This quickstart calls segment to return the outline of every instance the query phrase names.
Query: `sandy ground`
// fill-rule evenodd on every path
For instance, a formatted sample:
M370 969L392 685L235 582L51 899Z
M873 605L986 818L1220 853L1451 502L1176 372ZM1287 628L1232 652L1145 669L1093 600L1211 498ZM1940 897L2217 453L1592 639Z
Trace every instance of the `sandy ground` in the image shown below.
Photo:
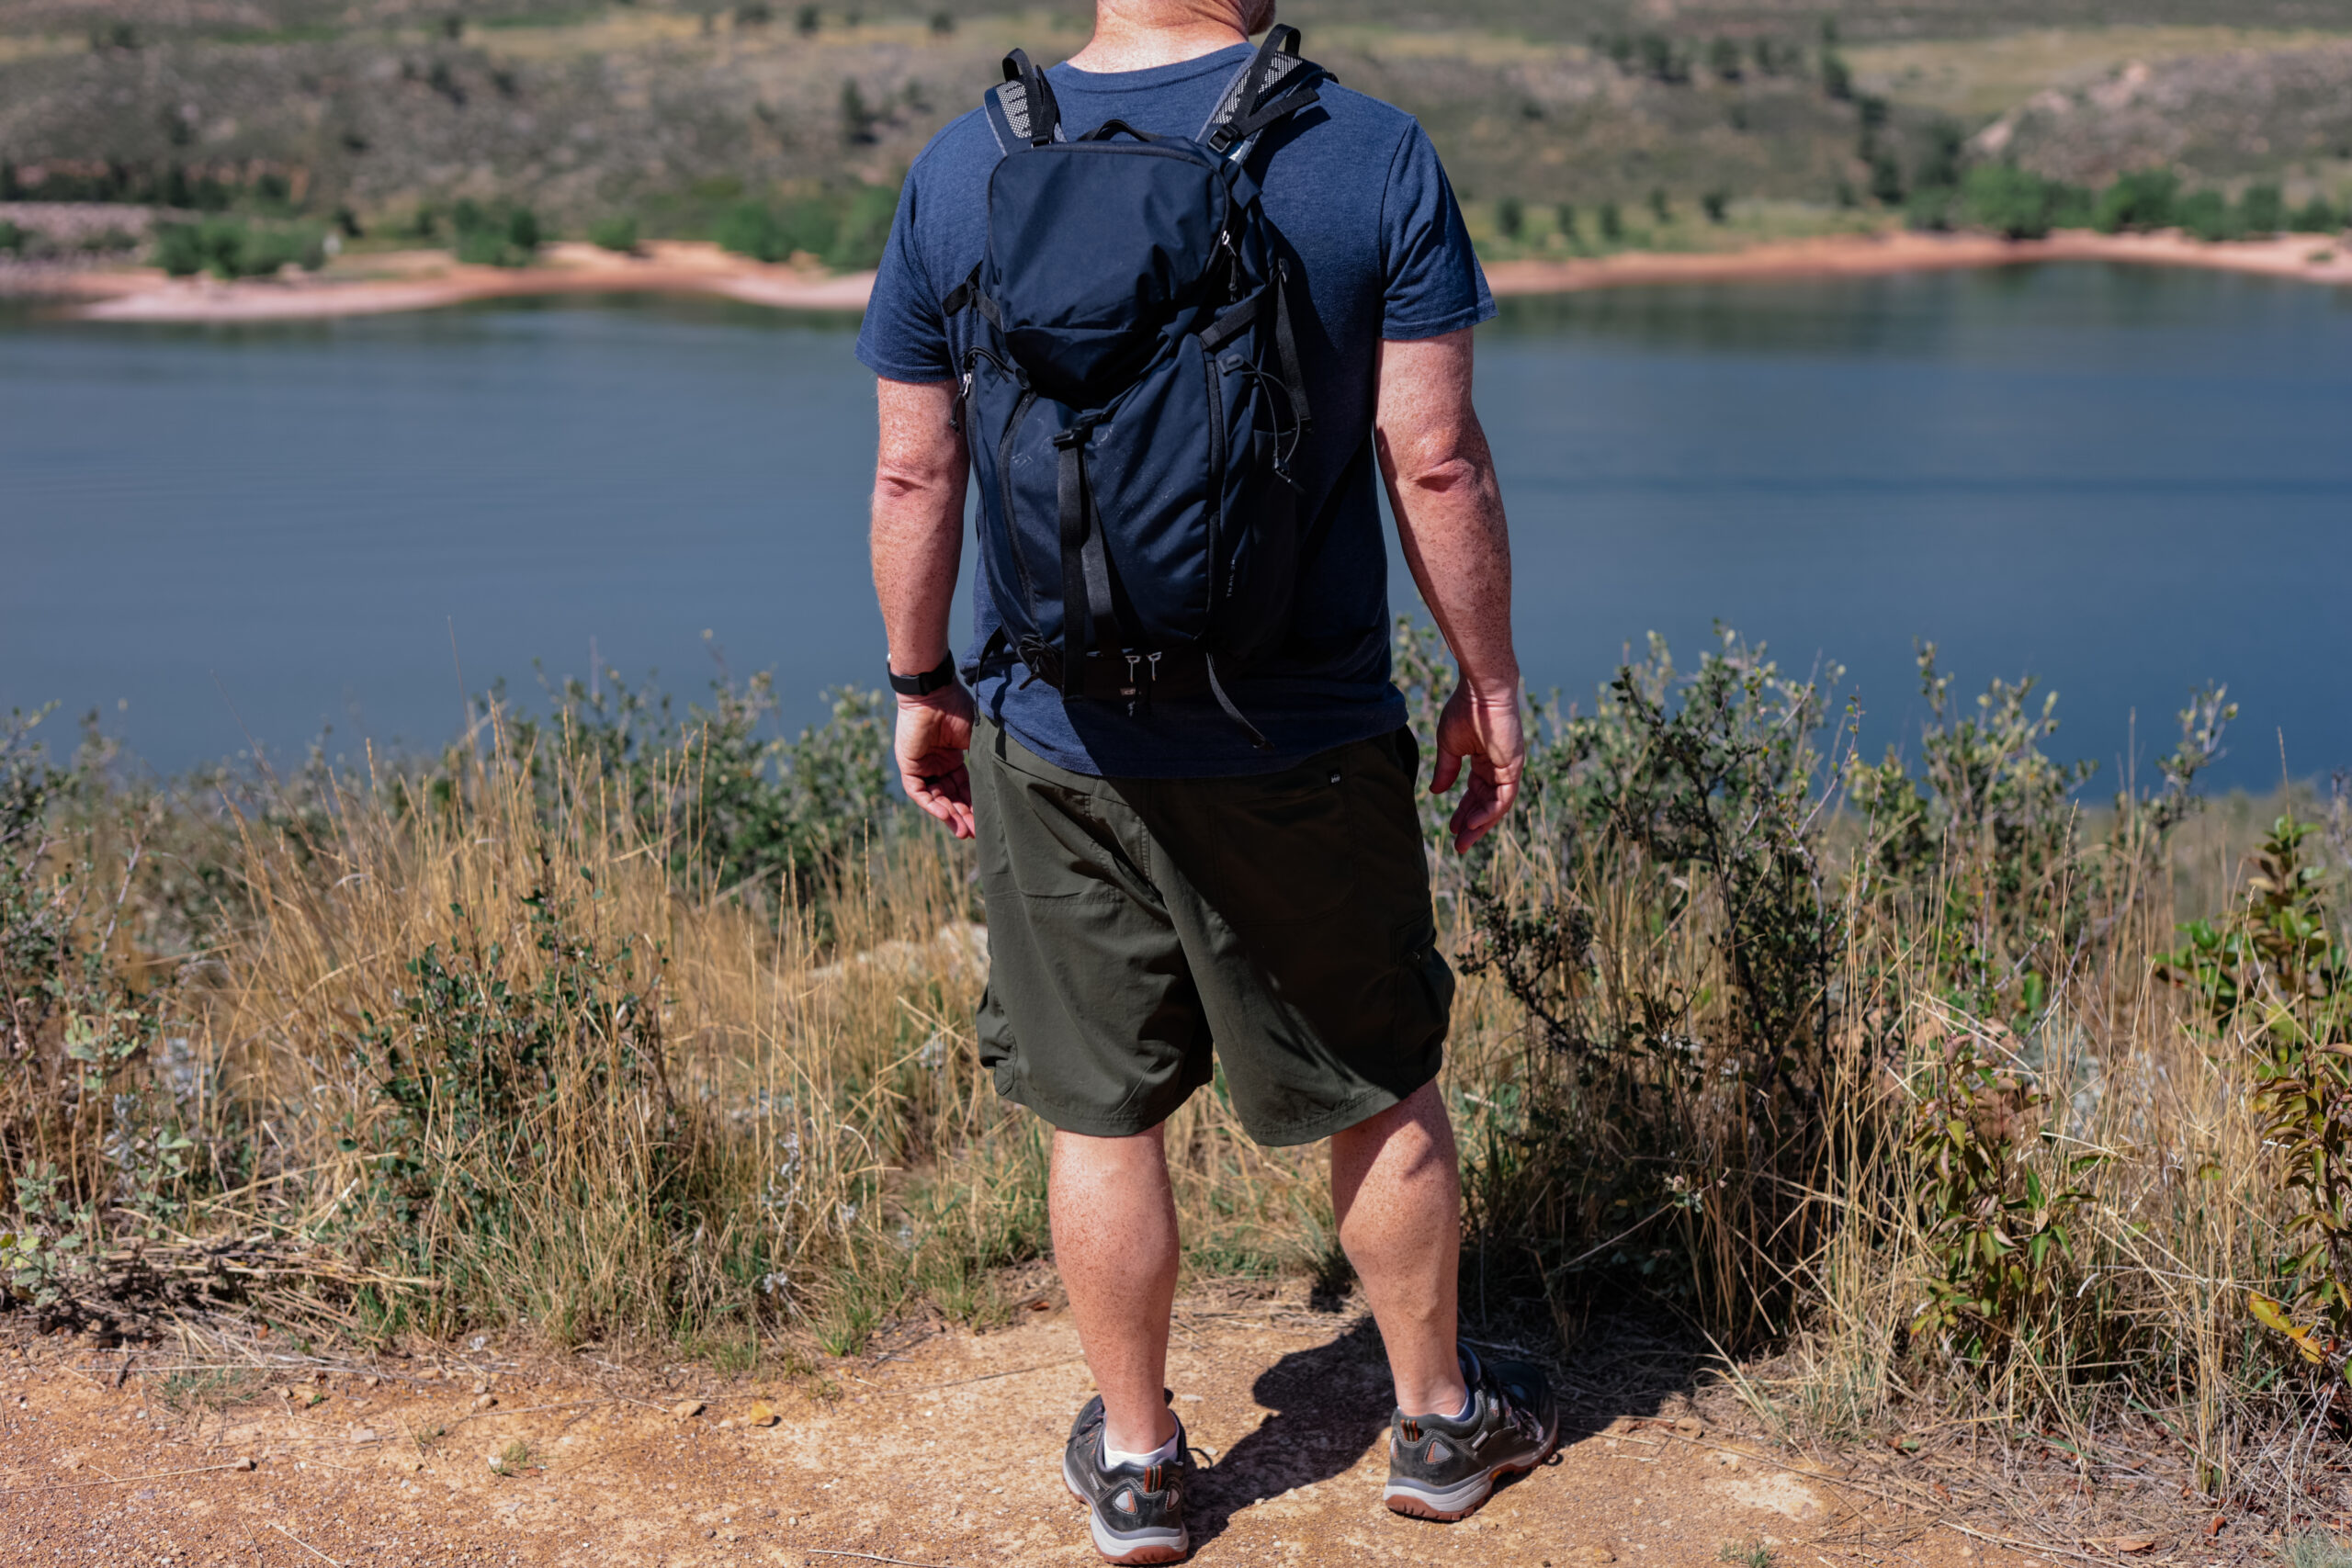
M746 261L707 243L662 242L634 256L569 243L547 247L541 265L516 269L456 265L442 253L378 254L338 264L324 275L225 283L209 279L169 279L150 269L64 272L16 277L11 288L77 299L73 314L101 321L239 322L407 311L499 298L626 292L698 294L792 310L856 312L863 310L874 277L869 272L831 276ZM1497 295L1540 295L1635 285L1858 276L2080 260L2200 267L2341 286L2352 285L2352 249L2308 235L2204 244L2175 233L2108 235L2067 231L2041 241L2010 242L1989 236L1911 233L1832 237L1764 244L1723 253L1626 253L1601 258L1496 263L1487 272Z
M170 1402L167 1381L188 1363L167 1347L101 1350L56 1336L0 1349L0 1564L387 1564L834 1565L876 1561L945 1565L1092 1563L1083 1513L1058 1479L1059 1447L1091 1385L1067 1314L1044 1298L1012 1327L986 1335L932 1329L793 1381L721 1378L700 1367L619 1366L594 1351L524 1359L487 1344L363 1361L328 1359L246 1381L235 1404ZM1387 1395L1376 1333L1358 1313L1315 1311L1301 1299L1189 1304L1181 1310L1170 1375L1201 1471L1190 1512L1198 1564L1463 1563L1496 1568L1712 1565L1761 1547L1778 1564L2013 1565L2056 1560L1984 1545L1927 1517L1805 1475L1796 1456L1773 1454L1715 1398L1702 1416L1685 1394L1595 1401L1572 1394L1562 1453L1458 1526L1404 1519L1381 1506ZM507 1474L488 1461L518 1442L529 1449Z

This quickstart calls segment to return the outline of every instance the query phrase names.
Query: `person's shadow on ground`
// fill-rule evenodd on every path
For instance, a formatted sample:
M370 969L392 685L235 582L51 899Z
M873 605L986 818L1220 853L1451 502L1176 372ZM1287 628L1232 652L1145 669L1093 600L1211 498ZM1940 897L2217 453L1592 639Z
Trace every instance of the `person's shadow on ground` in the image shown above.
M1251 1391L1256 1401L1273 1413L1199 1472L1185 1512L1197 1543L1221 1534L1234 1515L1257 1503L1348 1472L1389 1423L1393 1399L1383 1342L1373 1321L1364 1317L1332 1340L1287 1354L1258 1378Z
M1273 1413L1202 1471L1187 1497L1187 1517L1197 1543L1221 1534L1236 1514L1260 1502L1347 1472L1388 1427L1394 1396L1384 1346L1374 1323L1366 1315L1328 1342L1288 1353L1258 1379L1251 1391L1258 1404ZM1574 1371L1555 1366L1555 1386L1561 1404L1560 1444L1564 1449L1600 1434L1619 1416L1655 1416L1669 1399L1696 1388L1705 1349L1650 1321L1631 1315L1595 1323L1581 1339ZM1514 1475L1498 1482L1498 1491L1527 1478Z

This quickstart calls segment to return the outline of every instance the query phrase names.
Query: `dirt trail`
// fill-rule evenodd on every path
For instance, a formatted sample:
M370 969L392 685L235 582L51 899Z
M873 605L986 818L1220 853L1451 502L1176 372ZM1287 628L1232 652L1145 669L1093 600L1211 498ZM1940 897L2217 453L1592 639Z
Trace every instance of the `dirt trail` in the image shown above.
M967 1568L1097 1562L1057 1467L1067 1424L1091 1387L1069 1320L1047 1300L1002 1332L910 1334L901 1351L838 1361L793 1384L723 1380L701 1368L623 1370L587 1354L517 1364L488 1346L243 1383L242 1404L166 1410L165 1383L186 1363L163 1346L130 1351L67 1347L62 1336L0 1350L0 1564L788 1564L829 1568L876 1559ZM1790 1473L1712 1402L1702 1421L1682 1394L1642 1401L1572 1399L1562 1454L1456 1527L1405 1519L1381 1506L1386 1389L1376 1334L1361 1314L1317 1313L1288 1299L1182 1310L1170 1371L1192 1442L1206 1452L1190 1515L1200 1564L1433 1562L1562 1568L1611 1562L1650 1568L1761 1561L1728 1550L1766 1548L1778 1564L1902 1563L1931 1568L2033 1563L1870 1497ZM488 1462L519 1442L530 1450L511 1475Z

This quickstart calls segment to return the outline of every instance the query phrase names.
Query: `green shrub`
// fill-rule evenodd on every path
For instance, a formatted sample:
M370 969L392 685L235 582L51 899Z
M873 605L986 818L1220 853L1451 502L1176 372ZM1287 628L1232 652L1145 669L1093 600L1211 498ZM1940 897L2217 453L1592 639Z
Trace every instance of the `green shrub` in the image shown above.
M538 217L526 206L503 204L486 207L469 198L458 201L451 212L457 259L467 264L514 267L528 265L543 237Z
M898 202L898 192L890 187L860 186L849 197L841 212L838 233L823 256L828 265L842 270L862 270L877 266L884 252Z
M2176 203L2175 213L2177 224L2192 236L2205 243L2239 239L2245 231L2241 215L2222 193L2216 190L2205 189L2189 193Z
M314 224L276 225L251 224L241 219L210 216L195 224L161 224L154 230L154 263L173 276L187 276L208 271L223 279L275 275L291 263L310 271L321 267L326 259L324 228Z
M2294 232L2325 234L2335 233L2344 225L2345 216L2324 197L2315 196L2290 218L2289 226Z
M1525 227L1525 209L1522 202L1518 197L1507 197L1498 203L1497 209L1497 227L1505 239L1515 241L1521 237Z
M2104 234L2130 231L2147 231L2174 226L2180 183L2177 175L2163 170L2148 170L2121 175L2098 197L2092 217L2092 226Z
M591 243L605 250L625 254L636 252L639 242L639 226L634 215L613 215L596 220L589 227L588 235Z
M1726 223L1729 197L1728 193L1719 190L1712 190L1703 194L1701 198L1702 209L1709 222L1719 225Z
M9 220L0 220L0 253L21 255L27 243L32 237L32 232Z
M724 250L764 262L775 262L787 254L775 216L763 202L746 201L732 206L721 216L712 236Z
M1600 204L1598 219L1600 235L1603 241L1613 243L1623 240L1624 233L1622 213L1617 203L1611 201Z
M2238 216L2243 231L2250 235L2267 236L2276 234L2287 227L2287 213L2283 195L2279 186L2272 182L2250 186L2241 196L2238 205Z
M2052 229L2082 221L2088 212L2087 195L2078 188L2006 164L1985 164L1968 170L1960 187L1960 210L1964 221L2017 239L2045 237Z

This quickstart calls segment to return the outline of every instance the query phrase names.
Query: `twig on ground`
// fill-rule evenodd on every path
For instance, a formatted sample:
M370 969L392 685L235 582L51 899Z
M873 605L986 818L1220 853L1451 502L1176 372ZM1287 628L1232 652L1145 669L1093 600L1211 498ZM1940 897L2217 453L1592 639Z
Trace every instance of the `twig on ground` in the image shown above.
M271 1522L269 1527L277 1531L322 1561L329 1563L332 1568L342 1568L341 1564L282 1527Z
M454 1425L470 1419L523 1415L552 1410L571 1408L581 1405L595 1405L614 1402L611 1398L601 1397L556 1403L509 1410L493 1408L471 1412L453 1418L449 1424Z
M962 1379L906 1389L886 1388L869 1384L887 1393L906 1394L923 1393L1061 1366L1082 1360L1083 1356L1074 1356L1057 1360Z
M228 1470L246 1470L252 1468L249 1461L240 1461L234 1462L125 1477L0 1490L0 1495L10 1495L126 1483Z
M899 1565L903 1568L946 1568L946 1565L922 1562L877 1554L846 1550L810 1548L804 1547L792 1549L816 1555L841 1557Z

